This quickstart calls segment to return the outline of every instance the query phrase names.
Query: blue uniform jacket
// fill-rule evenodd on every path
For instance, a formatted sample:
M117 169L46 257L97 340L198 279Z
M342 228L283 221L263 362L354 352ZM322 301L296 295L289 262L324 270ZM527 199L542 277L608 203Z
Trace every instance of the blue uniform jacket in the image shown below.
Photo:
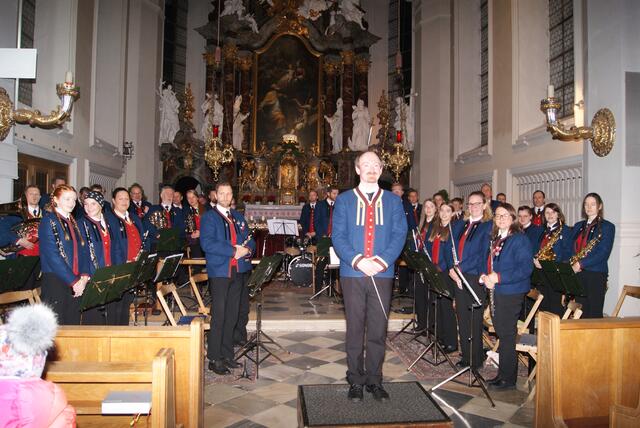
M149 230L149 240L151 244L158 242L158 230L149 220L151 215L155 212L160 211L164 211L163 205L153 205L144 217L143 222L145 230ZM179 234L180 238L185 238L185 224L183 210L172 206L170 212L172 228L180 231Z
M230 236L229 223L217 209L212 209L203 214L200 221L200 245L205 253L207 270L208 276L218 278L223 277L227 278L230 277L230 266L235 252L235 248L231 243ZM237 238L237 244L240 245L246 240L250 233L247 223L243 215L235 210L231 209L231 213L235 223ZM238 260L238 273L249 272L252 268L251 261L247 258L242 258ZM245 246L251 249L251 254L255 253L256 244L253 236Z
M493 271L497 273L499 280L495 287L495 293L505 295L522 293L526 293L530 290L531 284L531 276L534 266L532 261L533 253L529 239L522 233L517 232L507 237L499 254L494 257L493 264ZM483 256L485 260L484 267L480 272L487 273L489 269L487 265L490 250L488 246Z
M447 254L451 254L451 236L445 241L441 241L440 243L438 255L438 260L433 260L433 242L428 240L428 236L425 243L427 252L432 259L432 262L439 268L441 272L447 272L453 266L450 265L451 257L447 257Z
M476 225L473 230L468 233L465 243L462 258L458 252L458 248L460 240L466 228L468 221L464 222L460 221L453 224L453 239L451 245L455 245L455 249L459 262L459 267L462 272L474 275L478 275L486 270L486 252L489 246L492 223L490 220ZM452 251L447 254L449 266L453 266L454 262Z
M565 225L562 226L562 231L558 240L553 246L553 250L556 256L556 262L563 262L568 260L572 253L571 228ZM533 247L533 254L535 255L541 248L542 241L546 233L546 229L539 228L542 229L538 236L538 240ZM552 234L556 232L555 229L552 233Z
M407 201L403 201L403 207L406 217L408 228L410 230L417 229L421 214L422 210L422 204L417 204L417 222L413 213L413 208L412 204Z
M112 246L114 250L112 257L112 264L115 265L126 263L128 250L128 239L124 220L121 220L115 213L111 212L112 213L105 213L105 217L111 229L112 237ZM142 222L137 215L129 213L129 217L136 227L140 235L140 237L144 242L144 235L145 229ZM150 247L150 238L149 236L144 244L144 249L149 251Z
M306 203L302 208L300 217L299 221L302 229L302 236L309 232L311 226L310 222L311 214L311 207L310 203ZM318 208L319 202L316 201L314 211L314 228L317 235L318 213Z
M364 252L365 237L364 224L357 224L358 205L363 204L354 189L338 195L334 209L332 231L332 242L335 250L340 259L340 275L347 277L364 277L363 273L353 268L353 264ZM378 257L387 268L376 275L375 277L390 278L394 276L394 264L404 247L407 234L407 228L406 217L399 197L390 192L382 190L379 198L381 202L382 220L376 222L374 229L374 240L373 255ZM375 211L380 213L380 206ZM364 207L359 211L364 212Z
M105 267L105 257L101 233L97 226L86 216L77 220L78 226L80 230L82 237L85 241L87 247L88 259L89 273L92 274L99 268ZM105 221L111 240L111 244L110 253L112 265L117 264L113 261L117 259L122 259L122 255L117 253L120 251L120 247L116 247L114 244L114 234L107 219L105 217ZM95 256L95 261L91 256L91 248L89 244L91 242L93 245L93 249ZM124 257L126 258L126 253Z
M131 201L128 210L130 214L135 216L138 217L136 209L136 206L133 201ZM144 212L144 208L147 207L151 208L152 204L146 200L143 200L141 204L143 212Z
M315 222L316 233L316 237L322 237L327 236L328 232L329 223L330 217L329 213L330 209L328 201L325 199L316 203L316 209L314 215L316 217ZM335 202L334 205L334 212L333 216L335 221ZM332 236L333 232L334 223L332 223Z
M40 245L40 249L41 269L43 273L53 273L67 285L72 286L80 277L80 275L76 276L73 272L73 243L69 234L69 240L65 239L65 230L55 213L44 213L38 230ZM88 248L86 242L82 246L81 237L77 231L73 231L77 234L78 262L79 274L89 274L90 270L89 265L89 257ZM61 254L55 239L54 230L56 230L65 253L66 259Z
M588 255L579 262L583 270L597 272L608 273L608 261L612 248L615 236L615 228L614 224L606 220L599 220L600 225L595 225L589 233L588 240L595 238L599 234L599 230L601 230L602 235L600 240ZM570 242L571 256L575 254L575 242L578 237L586 225L586 221L583 220L576 223L573 228Z
M541 237L542 232L543 233L544 229L531 223L527 228L523 230L524 234L529 238L531 245L534 250L534 253L538 251L536 249L539 244Z

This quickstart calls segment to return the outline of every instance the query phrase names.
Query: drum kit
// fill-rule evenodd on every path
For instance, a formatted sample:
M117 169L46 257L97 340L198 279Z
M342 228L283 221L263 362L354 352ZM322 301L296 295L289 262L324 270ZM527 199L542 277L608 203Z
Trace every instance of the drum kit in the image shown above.
M303 287L311 287L313 283L313 252L315 248L310 242L309 238L289 237L285 241L284 257L283 264L283 271L285 275L285 279L291 281L298 286Z

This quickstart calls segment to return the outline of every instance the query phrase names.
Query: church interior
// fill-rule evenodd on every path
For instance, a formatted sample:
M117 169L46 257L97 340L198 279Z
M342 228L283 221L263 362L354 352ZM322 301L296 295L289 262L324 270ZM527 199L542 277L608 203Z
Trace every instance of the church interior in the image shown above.
M11 397L0 395L0 426L148 426L219 427L422 426L489 427L640 426L640 294L640 2L629 0L0 0L0 276L0 390L18 391L17 383L40 381L41 394L57 394L48 417L26 425L10 425ZM355 278L369 280L366 314L354 305ZM390 261L378 254L392 247L387 233L400 248ZM471 269L469 260L481 233L486 239ZM375 325L385 325L379 344L371 336ZM356 382L355 367L376 381ZM403 229L388 219L397 205ZM356 339L356 317L367 325ZM43 333L38 336L26 327L29 319ZM367 171L380 168L371 184ZM364 350L355 358L354 341Z

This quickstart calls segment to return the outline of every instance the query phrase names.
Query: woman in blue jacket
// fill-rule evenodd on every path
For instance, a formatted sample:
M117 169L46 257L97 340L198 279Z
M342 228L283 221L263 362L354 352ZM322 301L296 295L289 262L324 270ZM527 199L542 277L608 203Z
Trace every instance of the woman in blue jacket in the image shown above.
M521 231L520 225L517 221L516 211L511 204L505 203L496 208L491 242L485 259L486 263L484 272L480 277L480 281L489 289L491 314L496 333L500 340L499 349L499 366L498 375L488 382L490 389L504 390L515 389L517 377L517 357L515 348L517 332L517 324L525 296L530 288L530 279L533 269L531 244L529 239Z
M552 312L562 317L564 310L562 303L562 293L554 290L542 274L540 260L563 262L567 260L571 254L570 241L571 243L571 228L565 225L565 218L559 206L554 203L547 203L543 211L545 229L539 237L534 248L535 256L534 254L533 262L539 273L538 277L542 280L535 286L544 297L539 308L542 311ZM553 251L548 251L549 246Z
M52 201L52 211L45 214L39 225L39 230L41 268L43 276L42 285L42 300L50 306L58 316L58 324L63 325L80 324L80 298L89 279L88 266L88 249L75 220L71 214L75 207L77 195L73 186L61 185L54 190Z
M610 222L604 219L603 202L600 196L596 193L588 193L583 200L583 220L576 223L573 228L571 242L571 256L569 260L585 292L585 296L576 296L576 301L582 304L583 314L582 318L602 318L605 295L607 286L608 270L608 261L613 245L615 234L615 226Z

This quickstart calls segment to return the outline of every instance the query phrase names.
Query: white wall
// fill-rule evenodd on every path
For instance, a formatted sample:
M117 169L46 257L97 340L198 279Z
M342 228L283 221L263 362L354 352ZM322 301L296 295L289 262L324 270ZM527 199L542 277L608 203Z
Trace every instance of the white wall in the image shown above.
M389 9L387 3L374 0L361 0L361 7L366 11L365 18L369 24L369 31L382 39L369 48L371 62L368 75L368 107L374 123L372 134L372 144L377 143L377 134L380 128L377 116L379 110L377 105L383 90L388 94L388 39L389 35L388 30Z

